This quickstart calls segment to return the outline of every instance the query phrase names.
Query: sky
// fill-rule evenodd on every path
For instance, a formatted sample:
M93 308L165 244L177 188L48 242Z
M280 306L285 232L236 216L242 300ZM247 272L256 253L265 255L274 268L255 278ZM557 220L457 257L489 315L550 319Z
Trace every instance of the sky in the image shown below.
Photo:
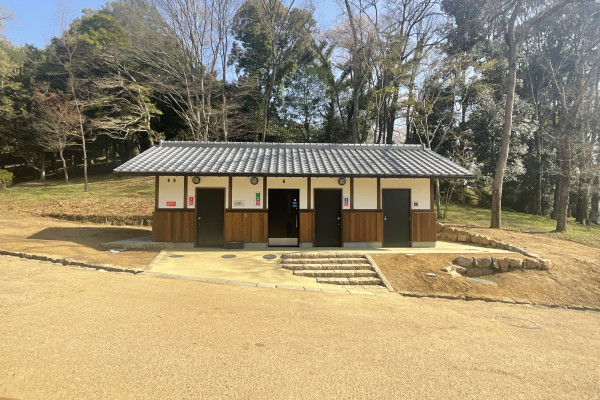
M78 18L84 8L99 9L108 1L106 0L7 0L0 0L0 7L11 10L13 19L7 23L3 33L14 45L22 46L26 43L42 48L49 43L52 37L60 33L57 11L60 4L67 4L71 18ZM316 0L315 18L319 21L319 26L327 25L333 22L337 13L337 6L333 0Z

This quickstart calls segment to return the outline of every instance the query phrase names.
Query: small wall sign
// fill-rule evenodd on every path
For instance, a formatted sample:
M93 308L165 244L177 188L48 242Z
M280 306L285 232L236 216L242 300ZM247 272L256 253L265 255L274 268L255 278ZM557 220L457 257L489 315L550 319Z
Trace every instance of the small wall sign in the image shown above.
M244 200L234 200L234 207L244 207L244 204L245 206Z
M176 201L167 201L166 204L167 207L176 207Z
M193 196L189 196L188 203L189 206L193 206L194 204L194 198Z
M349 205L349 197L344 197L344 207L348 207Z
M255 195L255 202L256 206L260 206L261 204L261 194L260 192L256 192Z

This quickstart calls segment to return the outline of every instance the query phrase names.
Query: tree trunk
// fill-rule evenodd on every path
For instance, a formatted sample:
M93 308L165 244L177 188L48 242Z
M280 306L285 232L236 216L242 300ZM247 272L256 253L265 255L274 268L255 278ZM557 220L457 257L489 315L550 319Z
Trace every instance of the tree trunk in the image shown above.
M46 155L44 150L43 149L40 153L40 180L41 182L45 182L46 180Z
M576 221L584 225L589 216L589 191L587 187L587 183L581 179L578 185L576 209L575 212Z
M512 26L509 25L508 32L506 39L508 46L508 54L509 68L506 86L506 97L504 121L501 143L500 153L497 161L493 185L491 217L490 228L501 228L501 207L503 184L504 174L506 167L509 152L510 138L512 128L514 101L516 82L516 73L517 67L516 63L517 49L517 42L514 33L514 20Z
M600 194L598 192L594 192L591 198L591 210L589 215L589 219L591 223L597 224L600 222L599 219L600 214L599 211Z
M534 134L535 143L536 149L536 180L534 201L533 208L533 214L538 215L543 215L542 208L542 192L543 182L542 178L543 174L542 153L541 146L541 133L539 129Z
M65 158L64 159L63 149L62 149L60 150L59 151L59 155L63 166L63 170L65 179L65 184L69 185L69 179L67 166Z
M435 179L435 184L434 188L435 194L434 192L435 197L435 201L437 214L437 218L440 219L443 217L441 207L441 197L439 179Z
M557 200L556 198L557 208L555 214L557 223L556 228L557 232L567 232L567 221L569 201L570 181L570 143L567 137L562 137L558 143L557 152L560 172L557 178Z

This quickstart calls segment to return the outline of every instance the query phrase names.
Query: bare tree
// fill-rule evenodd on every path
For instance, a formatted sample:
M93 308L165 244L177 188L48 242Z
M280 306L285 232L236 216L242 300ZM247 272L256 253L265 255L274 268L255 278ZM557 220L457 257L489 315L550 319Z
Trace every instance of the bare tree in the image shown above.
M69 184L69 178L68 171L64 154L65 149L76 144L78 137L78 114L70 98L62 93L58 92L54 93L44 92L37 90L33 93L36 111L37 115L33 123L33 127L36 131L37 135L37 139L41 146L46 150L58 153L62 163L65 183Z
M83 103L80 94L80 81L76 75L76 57L79 45L75 36L69 28L71 19L68 10L67 6L59 6L57 13L57 17L61 31L61 35L53 40L57 50L54 54L56 60L64 69L66 76L64 80L77 114L78 126L78 133L82 150L84 177L84 192L88 190L88 163L86 143L86 131L84 125Z
M508 158L511 133L512 129L514 104L516 84L517 60L521 43L538 24L556 13L570 3L576 2L578 0L537 0L533 1L523 0L511 0L499 2L491 0L486 4L492 20L502 21L505 41L507 48L506 55L508 63L508 68L506 82L506 99L500 152L496 166L492 191L491 228L501 228L501 207L504 176Z

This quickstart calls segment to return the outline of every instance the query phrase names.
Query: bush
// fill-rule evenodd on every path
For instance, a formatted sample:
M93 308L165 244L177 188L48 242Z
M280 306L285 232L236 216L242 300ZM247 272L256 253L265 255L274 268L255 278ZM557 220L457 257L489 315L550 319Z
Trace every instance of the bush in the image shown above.
M13 182L14 178L14 177L13 173L6 170L0 169L0 189L6 189L6 188L11 186Z

